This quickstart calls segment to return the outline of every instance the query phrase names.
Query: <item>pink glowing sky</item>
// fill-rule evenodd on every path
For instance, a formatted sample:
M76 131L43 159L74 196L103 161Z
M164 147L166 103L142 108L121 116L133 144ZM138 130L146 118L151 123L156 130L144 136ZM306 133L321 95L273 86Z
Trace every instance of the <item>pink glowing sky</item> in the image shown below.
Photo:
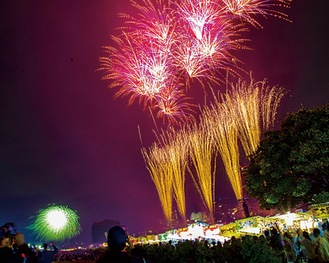
M157 194L141 155L141 144L138 132L140 126L144 146L150 146L154 139L153 132L154 126L151 116L137 104L127 108L127 98L112 99L115 91L107 89L108 82L100 80L104 72L99 72L99 57L104 54L102 46L111 45L110 34L116 34L115 28L123 24L117 17L117 12L130 12L129 0L106 0L90 1L84 0L2 1L0 11L1 79L0 150L1 154L0 165L2 191L0 197L0 224L13 220L21 231L31 223L31 217L40 209L52 203L66 205L78 212L83 231L77 239L90 243L90 228L92 223L107 218L120 221L132 234L158 228L163 217ZM288 13L293 23L273 18L262 21L264 29L251 29L247 36L251 39L250 46L256 50L240 52L240 57L245 63L244 68L252 71L256 80L267 78L270 84L284 86L288 92L281 105L278 120L282 119L286 114L303 106L308 107L320 106L329 101L329 80L328 76L329 46L327 35L329 23L327 12L329 5L328 0L319 0L313 3L308 0L294 0ZM233 197L232 191L224 190L228 180L222 175L217 184L216 197ZM188 213L202 209L194 192L188 200ZM193 96L200 93L192 91Z

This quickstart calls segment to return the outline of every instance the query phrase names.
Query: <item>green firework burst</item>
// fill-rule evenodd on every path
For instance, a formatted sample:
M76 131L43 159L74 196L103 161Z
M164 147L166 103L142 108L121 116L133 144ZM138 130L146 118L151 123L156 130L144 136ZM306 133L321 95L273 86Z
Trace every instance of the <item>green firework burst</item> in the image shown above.
M72 238L80 233L81 229L79 221L79 217L75 211L71 209L66 206L52 204L44 209L40 209L36 214L34 223L29 227L36 234L37 238L41 240L58 241L63 241Z

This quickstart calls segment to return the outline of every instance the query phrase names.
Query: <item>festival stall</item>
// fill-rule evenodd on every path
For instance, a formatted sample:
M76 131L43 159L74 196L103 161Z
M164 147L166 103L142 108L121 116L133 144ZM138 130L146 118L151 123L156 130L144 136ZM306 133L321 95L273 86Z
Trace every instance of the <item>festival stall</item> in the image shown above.
M236 220L235 222L237 231L240 232L248 234L253 234L258 235L262 233L262 227L263 223L262 222L263 218L258 216L253 216L255 217L242 218L244 219Z
M275 227L280 232L296 232L297 229L301 229L310 232L315 228L320 228L326 222L328 222L329 214L329 203L319 204L311 205L309 210L306 213L301 210L293 212L284 213L266 217L256 216L244 218L235 221L224 225L214 224L213 226L203 222L196 222L183 228L169 230L164 233L157 235L148 235L144 237L140 237L137 242L145 243L160 242L166 242L171 241L174 243L183 240L195 240L199 239L217 241L223 242L235 236L237 238L247 235L261 235Z
M315 219L323 219L327 220L329 217L329 202L325 203L317 204L310 205L310 210L309 210L312 215Z
M230 238L233 236L235 236L239 235L239 232L237 230L236 224L237 223L233 222L231 223L230 223L220 226L220 234L225 237Z

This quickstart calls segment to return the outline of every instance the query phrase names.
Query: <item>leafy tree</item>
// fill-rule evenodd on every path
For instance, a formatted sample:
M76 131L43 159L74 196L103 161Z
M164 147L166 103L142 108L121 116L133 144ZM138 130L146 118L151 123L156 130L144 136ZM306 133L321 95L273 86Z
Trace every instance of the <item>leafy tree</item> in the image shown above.
M258 240L260 239L254 240L253 240L251 236L245 236L244 240L241 244L241 252L243 259L242 263L243 262L254 263L280 263L282 262L282 258L280 254L274 250L270 248L270 246L264 241Z
M272 208L289 209L294 207L301 202L309 202L316 199L318 195L324 192L329 192L329 103L321 107L313 109L301 109L294 113L289 114L282 123L280 130L266 132L255 154L251 156L249 165L245 175L246 187L249 196L257 198L261 206L268 209Z
M315 196L313 201L315 202L313 203L324 203L329 202L329 192L324 192L322 193L321 193Z

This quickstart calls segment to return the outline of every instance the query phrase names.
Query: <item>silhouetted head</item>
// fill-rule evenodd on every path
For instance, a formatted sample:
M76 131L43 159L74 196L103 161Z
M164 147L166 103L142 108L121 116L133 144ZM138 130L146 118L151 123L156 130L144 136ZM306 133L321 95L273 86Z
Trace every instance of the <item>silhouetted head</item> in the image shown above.
M285 232L283 236L288 239L292 240L292 236L287 232Z
M313 231L314 236L316 237L320 236L320 230L317 228L316 227Z
M123 248L125 247L127 240L127 236L125 231L122 227L118 226L115 226L111 228L110 229L108 232L108 247L112 249L119 250L125 249Z
M264 233L265 237L269 237L270 236L270 232L267 228L265 231L264 229Z
M271 233L272 235L276 235L278 232L276 228L274 227L272 228L271 229Z
M303 232L302 234L304 238L311 240L311 239L308 232L304 231Z
M5 231L2 229L0 229L0 240L4 239L5 237L6 239Z

